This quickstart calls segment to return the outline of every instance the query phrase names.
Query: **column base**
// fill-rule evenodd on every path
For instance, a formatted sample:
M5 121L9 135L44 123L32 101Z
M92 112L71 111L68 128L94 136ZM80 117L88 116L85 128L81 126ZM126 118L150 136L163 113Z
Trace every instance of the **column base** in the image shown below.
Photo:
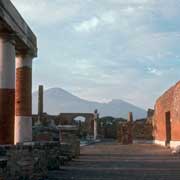
M178 148L176 147L180 146L180 141L170 141L170 147L173 148Z
M158 140L154 140L154 143L158 145L165 146L166 146L166 142L164 141Z
M179 146L180 146L180 141L170 141L169 147L173 149ZM155 140L154 139L154 143L158 145L165 146L166 146L166 142L165 141Z
M26 142L28 142L32 141L32 117L22 116L16 116L15 119L15 133L14 144Z

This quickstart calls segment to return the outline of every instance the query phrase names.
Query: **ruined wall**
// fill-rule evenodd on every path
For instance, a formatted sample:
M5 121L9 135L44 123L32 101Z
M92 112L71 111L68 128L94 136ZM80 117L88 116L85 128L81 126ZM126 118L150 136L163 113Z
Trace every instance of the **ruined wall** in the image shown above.
M60 139L61 143L66 143L71 145L72 149L72 154L73 158L78 158L80 154L80 143L79 134L79 130L77 126L67 126L63 125L65 126L59 126L60 135Z
M93 136L94 134L94 121L95 117L93 113L61 113L61 114L57 116L49 115L45 113L43 113L41 117L41 120L39 120L39 116L37 115L32 115L33 122L33 126L40 122L37 121L41 121L40 123L46 126L48 126L51 122L52 120L56 126L61 125L76 125L77 122L74 121L75 118L79 116L84 117L86 119L84 123L85 127L85 131L86 131L88 135Z
M38 125L40 126L33 126L33 141L58 141L59 143L59 132L58 128L49 126Z
M147 122L148 124L152 124L153 119L155 111L153 110L155 109L148 109L147 114Z
M84 117L86 119L84 123L85 123L85 128L88 135L93 136L94 134L94 119L95 117L93 113L62 113L58 116L59 122L59 124L64 125L73 125L73 124L75 125L76 123L74 121L75 118L79 116Z
M127 123L122 123L118 125L117 132L117 141L122 144L131 144L133 143L132 130L132 124L133 126L132 122L125 122Z
M55 125L59 125L59 121L58 116L54 115L50 115L45 113L43 113L39 119L39 115L34 115L36 114L32 115L33 125L34 126L37 124L41 123L42 125L46 125L46 126L50 124L51 122L52 121L53 121Z
M155 108L154 123L153 121L154 127L154 132L155 140L158 141L162 141L162 142L166 141L167 134L166 129L166 113L169 112L170 112L171 125L171 141L180 141L180 82L179 82L174 86L172 87L161 96L156 102Z
M132 132L133 136L133 140L141 140L152 141L153 139L153 127L151 123L145 119L146 120L139 121L135 121L133 124Z
M35 142L37 143L31 142L33 143L22 144L16 145L0 146L0 179L5 180L24 180L22 179L30 180L34 180L47 179L47 174L49 170L57 170L61 167L60 166L64 164L64 159L61 158L66 156L69 161L72 157L71 150L71 146L67 144L62 144L55 142Z

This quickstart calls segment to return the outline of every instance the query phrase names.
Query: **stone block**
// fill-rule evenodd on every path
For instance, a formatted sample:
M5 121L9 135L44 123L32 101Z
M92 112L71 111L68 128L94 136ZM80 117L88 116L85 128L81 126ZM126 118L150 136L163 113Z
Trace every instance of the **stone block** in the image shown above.
M49 169L50 170L56 170L60 168L62 162L61 161L59 157L61 156L62 151L63 147L60 143L56 142L32 142L34 143L29 142L31 143L19 144L15 146L6 146L0 147L0 177L4 178L6 180L12 180L12 176L14 180L20 180L24 179L31 180L46 179L47 174ZM70 147L68 145L64 145L65 149L63 150L68 150L66 149Z

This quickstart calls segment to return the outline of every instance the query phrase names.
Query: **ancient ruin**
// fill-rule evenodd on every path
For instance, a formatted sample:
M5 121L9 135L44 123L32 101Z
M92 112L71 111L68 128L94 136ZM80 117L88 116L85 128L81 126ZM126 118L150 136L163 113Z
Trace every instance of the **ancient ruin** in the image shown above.
M71 144L72 148L71 146L72 154L73 158L78 158L80 154L80 142L79 138L78 127L75 125L60 125L58 126L60 133L59 132L60 138L60 142L63 143Z
M180 161L179 157L180 149L180 81L168 90L160 97L156 100L155 109L148 109L146 118L140 119L133 119L133 112L129 112L127 118L100 117L98 109L91 113L84 113L80 112L74 113L68 112L57 115L50 115L44 112L43 85L39 86L38 99L38 113L32 116L32 63L38 52L37 45L37 39L35 35L11 2L10 0L0 0L0 180L21 180L70 179L118 179L121 177L127 179L150 179L179 180L180 176ZM77 117L84 117L84 123L76 119ZM168 147L166 148L154 145L153 143ZM174 149L171 154L171 148ZM85 141L84 145L81 141Z
M32 141L32 132L31 105L32 69L32 62L33 58L37 56L37 42L36 37L18 12L9 0L1 0L0 3L0 64L1 71L0 72L0 133L0 144L11 144L28 141ZM17 78L15 80L15 73ZM16 67L16 74L15 72L15 66ZM14 86L16 81L16 87Z
M147 117L144 119L137 119L133 124L132 132L133 134L133 141L137 143L138 142L152 143L150 144L154 143L153 138L154 140L153 133L153 124L154 110L150 109L148 109L147 112Z
M128 120L124 123L122 123L118 124L117 131L117 138L119 143L126 144L132 144L133 142L132 130L133 124L133 114L134 113L130 112L128 114Z
M79 116L85 118L85 122L86 130L88 135L94 137L96 140L97 134L97 124L96 122L98 117L97 116L97 112L93 113L62 113L58 116L59 122L62 125L68 125L73 124L75 123L74 119Z
M32 137L32 59L37 56L37 42L36 37L13 5L9 0L1 0L0 3L0 146L0 179L6 180L37 179L46 178L49 169L58 169L66 161L72 159L73 155L72 146L70 142L61 144L58 137L56 141L48 139L41 141L32 142L33 138ZM43 110L42 97L38 115L41 117ZM58 129L58 136L60 132Z
M44 100L43 95L43 86L41 85L39 86L38 97L38 115L39 121L40 121L43 115L44 110L43 109L43 104Z
M155 143L158 144L165 146L169 146L173 148L178 146L179 144L180 146L180 94L180 82L176 84L168 90L156 101L155 108L155 112L153 125L154 133Z

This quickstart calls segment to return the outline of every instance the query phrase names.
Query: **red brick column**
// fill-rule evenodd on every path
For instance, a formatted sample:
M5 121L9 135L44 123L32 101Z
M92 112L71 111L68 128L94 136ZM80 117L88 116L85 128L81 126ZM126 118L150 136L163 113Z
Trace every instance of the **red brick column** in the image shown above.
M27 142L32 141L32 57L28 55L18 54L16 57L16 84L15 103L15 140L14 138L15 144L23 142Z
M14 107L15 87L15 50L14 43L12 40L10 35L6 34L0 34L0 144L13 144L14 142Z

